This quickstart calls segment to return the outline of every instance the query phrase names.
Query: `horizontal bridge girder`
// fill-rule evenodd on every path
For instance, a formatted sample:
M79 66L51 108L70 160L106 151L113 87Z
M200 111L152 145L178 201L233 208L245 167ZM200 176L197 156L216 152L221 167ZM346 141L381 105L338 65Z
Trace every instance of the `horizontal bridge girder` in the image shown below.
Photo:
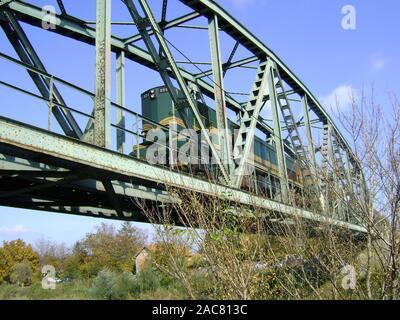
M322 215L284 205L278 202L252 195L236 189L220 185L204 180L151 165L142 161L88 144L84 142L56 134L15 121L0 117L0 147L5 147L9 150L21 150L27 153L40 154L42 158L56 159L92 169L121 175L132 179L136 178L162 185L166 185L196 192L224 198L229 194L232 202L263 209L267 211L276 212L289 216L295 216L314 221L329 223L337 226L364 233L366 229L360 226L329 218Z
M63 177L72 171L60 168L56 168L34 161L29 161L16 157L12 157L0 154L0 176L7 176L25 178L46 178L46 181L53 181L52 178L57 177ZM116 194L122 197L138 198L163 203L177 203L179 200L169 195L166 191L121 181L111 181L112 185ZM73 188L94 192L106 192L106 191L102 183L93 179L83 178L79 181L72 181L68 184Z
M22 203L1 203L1 205L7 205L11 207L21 208L31 210L50 212L66 214L70 214L89 217L95 217L105 219L117 220L126 221L132 221L132 217L136 222L148 223L149 222L147 218L144 214L139 211L130 212L129 214L125 215L117 215L114 210L105 208L96 208L88 206L68 206L62 205L62 206L55 204L54 205L48 204L41 204L38 206L33 204L30 206L26 204Z

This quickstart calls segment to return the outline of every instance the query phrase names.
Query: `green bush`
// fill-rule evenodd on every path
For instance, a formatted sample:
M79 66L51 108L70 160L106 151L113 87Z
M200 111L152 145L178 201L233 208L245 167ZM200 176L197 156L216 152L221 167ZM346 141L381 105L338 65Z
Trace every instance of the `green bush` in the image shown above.
M117 291L119 292L120 298L117 299L126 299L129 297L133 290L134 286L134 275L128 272L117 273L116 279Z
M162 286L162 276L157 272L150 269L143 271L136 275L133 288L133 293L136 294L140 294L151 291L155 291L158 288Z
M89 290L89 296L95 299L104 300L123 300L128 298L129 294L132 290L133 286L133 278L130 274L125 272L121 274L117 274L113 272L107 271L101 271L97 276L92 286Z
M31 267L29 263L25 261L23 261L23 262L15 264L12 269L12 272L10 278L11 282L20 286L28 286L32 284L33 278L33 273Z
M131 290L131 296L136 299L162 299L160 300L168 299L188 299L187 295L183 289L180 284L170 277L164 274L157 270L151 268L141 272L135 276Z

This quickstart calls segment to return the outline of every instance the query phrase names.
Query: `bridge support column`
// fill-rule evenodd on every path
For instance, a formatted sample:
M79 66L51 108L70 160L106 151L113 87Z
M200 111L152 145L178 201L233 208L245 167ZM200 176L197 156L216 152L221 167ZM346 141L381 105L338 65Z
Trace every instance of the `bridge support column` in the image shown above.
M110 99L111 55L111 0L97 0L96 31L96 64L95 77L96 81L95 88L94 126L94 134L93 143L98 146L108 148L111 146L110 135L111 130L110 125Z

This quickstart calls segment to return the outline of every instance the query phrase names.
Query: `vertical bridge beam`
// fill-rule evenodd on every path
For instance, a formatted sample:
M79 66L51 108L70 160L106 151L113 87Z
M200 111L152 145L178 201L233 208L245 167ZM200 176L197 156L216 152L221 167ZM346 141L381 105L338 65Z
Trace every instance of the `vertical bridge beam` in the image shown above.
M317 171L317 163L316 159L315 146L312 132L311 123L309 112L308 100L307 95L303 95L301 98L305 126L306 130L307 142L309 158L309 164L312 176L315 180L315 186L311 186L316 190L319 201L322 210L324 213L326 209L325 200L321 191L321 182L318 176ZM311 201L314 199L310 199Z
M276 153L278 165L280 185L281 201L287 204L288 200L288 177L287 172L286 161L284 153L284 148L282 132L280 121L280 108L278 102L278 97L274 79L275 72L272 66L269 69L268 85L269 91L269 95L271 103L272 113L273 118L274 144L276 149Z
M333 130L332 125L329 121L324 124L323 135L323 141L321 149L322 161L322 169L324 177L322 185L322 189L324 196L326 204L330 207L335 205L335 203L331 203L329 197L328 197L330 192L329 187L332 185L332 179L336 187L337 183L334 160L333 143Z
M93 143L98 146L107 148L111 148L110 134L111 130L110 125L110 101L111 53L111 0L97 0L96 31L96 64L95 77L96 81L95 88L94 128L94 139Z
M332 163L332 160L330 146L331 127L329 123L325 121L323 129L323 139L320 151L321 151L322 159L322 168L323 174L324 174L328 175L329 171L329 167Z
M310 155L310 160L311 168L313 176L316 176L316 160L315 147L312 132L310 118L308 107L308 103L307 96L303 95L301 99L302 103L303 113L304 117L304 121L306 129L308 149L309 157Z
M116 101L119 106L125 107L125 55L124 51L122 51L117 53L116 66ZM116 113L116 123L118 127L123 128L121 129L117 128L116 132L117 146L117 151L124 154L125 138L126 135L124 130L121 130L125 128L125 119L124 112L121 108L117 108Z
M168 0L162 0L162 9L160 25L163 35L164 33L164 29L166 22L167 13L168 5ZM159 55L161 58L162 54L162 49L160 46L159 51Z
M217 120L218 135L219 143L221 150L221 159L229 174L232 174L231 144L229 139L230 135L228 130L227 112L223 77L224 78L222 65L220 41L219 32L218 17L215 15L209 19L209 30L210 44L212 63L212 67L214 83L214 97Z

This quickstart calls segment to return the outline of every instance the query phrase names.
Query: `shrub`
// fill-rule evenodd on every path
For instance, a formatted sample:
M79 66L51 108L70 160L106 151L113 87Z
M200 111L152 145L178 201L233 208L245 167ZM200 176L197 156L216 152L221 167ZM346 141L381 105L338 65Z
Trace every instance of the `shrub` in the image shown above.
M20 286L28 286L32 284L33 277L33 273L31 267L29 263L25 261L23 261L23 262L15 264L12 269L12 272L10 278L11 282Z
M134 287L134 275L128 272L123 272L119 274L118 274L116 278L117 290L119 297L116 299L127 299L132 292Z
M113 273L106 271L101 271L96 278L92 286L89 291L89 295L94 298L96 299L100 299L111 300L115 297L116 287L116 281L115 276Z
M107 271L101 271L97 276L92 286L89 290L89 296L95 299L104 300L123 300L128 298L129 294L132 290L133 286L133 277L129 273L125 272L121 274L117 274L113 272Z
M153 270L149 269L144 271L143 271L136 275L133 288L133 293L138 294L140 294L151 291L155 291L155 290L163 285L163 280L161 275L157 272Z

